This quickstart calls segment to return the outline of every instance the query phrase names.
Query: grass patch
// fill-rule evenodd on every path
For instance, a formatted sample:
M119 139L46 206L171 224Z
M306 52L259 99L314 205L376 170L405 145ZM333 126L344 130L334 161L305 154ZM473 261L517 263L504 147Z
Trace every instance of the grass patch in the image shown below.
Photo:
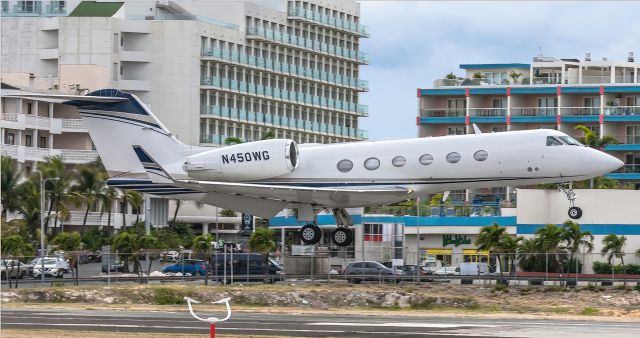
M600 292L605 290L605 288L601 286L597 286L592 284L590 284L586 286L581 288L576 288L575 290L579 292L580 291L581 291Z
M170 288L161 287L154 289L154 298L155 304L160 305L177 305L186 304L186 302L183 298L185 295L178 290Z
M554 285L550 285L552 286L547 286L544 288L544 292L567 292L568 290L566 287L562 286Z
M549 310L553 313L558 314L566 314L570 312L570 309L566 307L553 307Z
M600 311L596 308L590 307L586 307L580 311L579 314L581 315L585 315L589 316L598 315Z
M493 292L500 292L507 293L509 292L509 288L508 285L502 284L496 284L493 289Z
M436 304L437 298L433 297L428 297L423 300L422 301L417 303L410 306L411 309L422 310L430 310L434 308Z

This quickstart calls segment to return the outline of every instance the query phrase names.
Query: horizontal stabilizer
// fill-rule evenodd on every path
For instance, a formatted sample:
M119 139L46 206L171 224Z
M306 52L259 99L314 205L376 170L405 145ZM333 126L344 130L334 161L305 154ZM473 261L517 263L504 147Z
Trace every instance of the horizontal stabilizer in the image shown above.
M152 183L174 183L173 178L155 161L153 159L142 147L138 145L134 145L133 149L141 163Z

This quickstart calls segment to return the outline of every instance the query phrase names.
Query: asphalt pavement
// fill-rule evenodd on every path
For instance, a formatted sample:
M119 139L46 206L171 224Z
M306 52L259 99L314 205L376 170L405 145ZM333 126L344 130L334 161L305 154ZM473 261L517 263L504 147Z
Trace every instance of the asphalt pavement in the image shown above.
M217 325L217 333L222 334L232 334L241 336L258 335L290 337L413 337L417 336L438 337L561 337L565 338L578 337L640 337L640 322L610 322L583 320L538 319L534 320L514 319L486 319L467 317L412 317L390 312L386 315L342 315L318 313L313 315L303 314L285 314L238 312L233 314L230 320ZM192 318L185 307L185 312L133 312L117 310L83 310L25 309L2 306L1 327L8 329L43 329L121 332L123 337L135 337L138 332L153 333L179 333L208 334L208 325ZM194 311L202 317L215 316L224 317L223 308L220 313L198 313L197 306Z

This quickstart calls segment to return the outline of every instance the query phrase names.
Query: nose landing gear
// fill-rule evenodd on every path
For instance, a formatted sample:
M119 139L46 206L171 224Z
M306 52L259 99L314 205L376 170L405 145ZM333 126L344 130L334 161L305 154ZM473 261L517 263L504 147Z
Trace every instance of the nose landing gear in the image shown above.
M557 184L557 188L566 195L566 197L570 203L570 207L568 211L568 216L572 219L580 219L582 216L582 212L581 208L575 206L575 202L576 196L573 190L572 186L572 182L569 182L566 188L563 184Z

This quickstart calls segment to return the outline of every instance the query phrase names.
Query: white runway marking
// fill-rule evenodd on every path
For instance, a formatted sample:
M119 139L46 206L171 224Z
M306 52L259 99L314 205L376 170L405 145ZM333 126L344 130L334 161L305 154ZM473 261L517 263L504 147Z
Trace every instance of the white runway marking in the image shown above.
M372 323L330 322L316 322L314 323L306 323L306 325L329 326L349 326L372 327L401 327L408 328L406 327L425 328L449 328L472 327L486 327L491 328L498 327L498 325L474 324L447 324L425 323Z

